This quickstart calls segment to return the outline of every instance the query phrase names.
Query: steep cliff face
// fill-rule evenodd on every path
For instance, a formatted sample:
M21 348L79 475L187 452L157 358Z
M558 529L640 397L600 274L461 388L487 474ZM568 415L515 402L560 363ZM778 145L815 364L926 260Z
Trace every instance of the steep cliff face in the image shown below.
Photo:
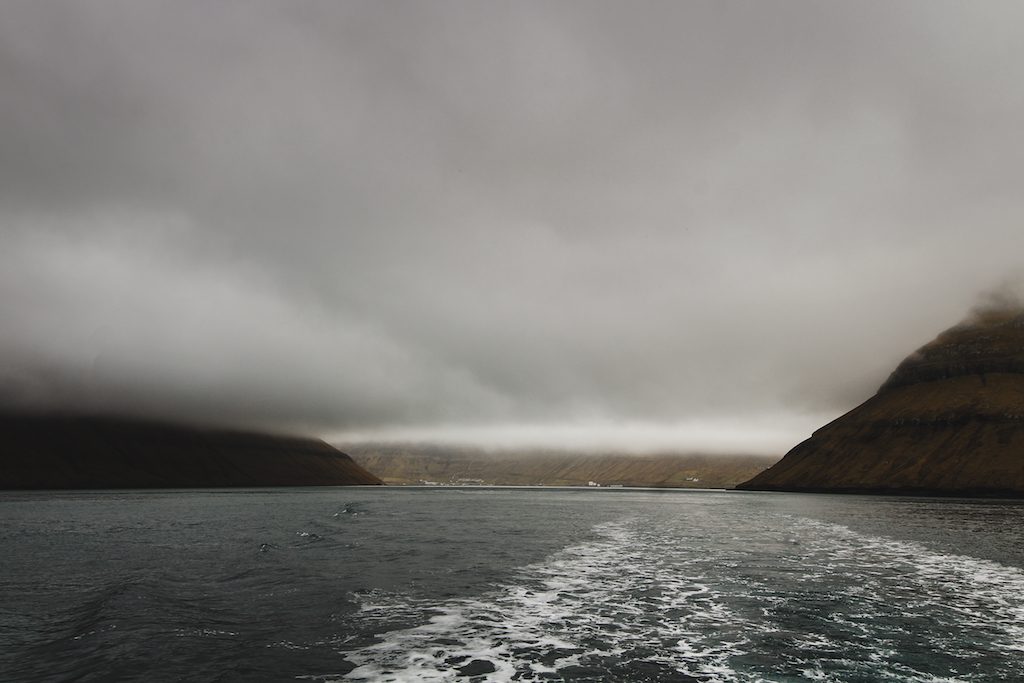
M945 332L904 360L870 400L816 431L811 438L796 446L777 464L736 488L759 490L872 492L950 495L989 495L1024 496L1024 311L1003 309L982 312Z
M0 416L0 490L25 489L184 488L382 484L381 480L353 461L350 457L319 440L231 431L206 430L146 422L93 417Z

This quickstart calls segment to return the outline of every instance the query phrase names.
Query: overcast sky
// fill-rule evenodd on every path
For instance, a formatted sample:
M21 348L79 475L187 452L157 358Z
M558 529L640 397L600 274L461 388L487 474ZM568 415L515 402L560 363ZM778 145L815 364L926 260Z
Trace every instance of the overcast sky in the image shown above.
M3 1L0 5L0 402L12 406L111 411L317 433L340 438L457 438L488 441L785 451L816 427L869 397L904 356L956 321L988 290L1021 281L1024 248L1024 4L1017 2L385 2Z

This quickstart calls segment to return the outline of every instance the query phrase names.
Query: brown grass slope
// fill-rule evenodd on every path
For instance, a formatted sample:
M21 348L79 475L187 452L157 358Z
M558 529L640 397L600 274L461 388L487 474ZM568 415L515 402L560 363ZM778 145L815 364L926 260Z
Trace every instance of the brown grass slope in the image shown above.
M873 398L813 433L812 437L793 448L780 462L737 488L753 490L868 492L938 495L1024 496L1024 312L1016 309L983 312L945 332L901 363Z
M0 416L0 489L99 489L241 487L382 484L381 480L353 461L350 457L320 440L234 431L203 429L141 421L108 418L52 416Z

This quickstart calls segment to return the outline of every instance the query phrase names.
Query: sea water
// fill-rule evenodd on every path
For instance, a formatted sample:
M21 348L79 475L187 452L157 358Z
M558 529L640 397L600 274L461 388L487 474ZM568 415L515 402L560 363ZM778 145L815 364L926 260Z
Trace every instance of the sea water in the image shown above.
M1020 502L695 491L521 488L369 488L0 494L0 681L234 681L277 680L360 681L1022 681L1024 676L1024 507Z

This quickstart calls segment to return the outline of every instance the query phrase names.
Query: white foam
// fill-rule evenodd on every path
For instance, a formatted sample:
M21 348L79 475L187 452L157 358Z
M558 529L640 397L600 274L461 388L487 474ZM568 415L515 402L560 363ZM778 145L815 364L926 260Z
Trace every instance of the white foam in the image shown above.
M534 681L572 675L566 668L581 664L610 672L638 664L711 682L753 682L776 676L826 681L881 680L909 683L943 683L985 679L975 665L979 655L965 636L984 637L986 647L996 650L1004 681L1024 676L1024 664L1013 664L1016 653L1024 651L1024 571L986 560L937 552L917 543L860 534L844 526L799 518L786 520L775 518L751 522L747 539L706 533L697 527L669 529L650 520L627 519L594 527L595 539L565 549L536 564L519 569L508 582L479 597L453 600L439 604L376 592L362 596L361 620L381 623L381 642L344 654L358 666L345 678L366 681L445 681L461 679L459 668L480 659L495 667L487 681ZM964 661L963 673L921 670L936 667L904 656L907 645L943 655L945 663ZM410 628L390 630L398 620L418 624ZM772 539L795 536L799 540L771 545Z
M627 662L633 651L643 649L643 661L715 681L737 680L728 666L728 657L740 651L741 642L724 642L717 627L729 624L734 628L738 618L717 601L706 580L687 576L682 563L653 561L660 553L649 539L638 540L635 526L625 521L595 527L599 540L567 548L543 562L523 568L514 580L483 598L458 600L436 607L409 604L407 600L374 594L362 605L369 618L385 618L399 608L417 607L435 613L427 623L405 630L387 633L383 642L346 655L360 665L346 677L351 680L382 681L451 680L458 675L457 667L476 659L490 661L497 670L486 677L490 681L529 680L602 657Z
M877 596L904 597L898 604L907 615L927 614L929 619L948 619L948 626L967 632L984 633L995 639L989 645L1004 650L1024 652L1024 571L992 561L963 555L940 553L914 542L860 534L844 526L804 519L799 524L813 533L818 551L828 553L830 570L834 572L857 572L859 583L846 589L851 597ZM877 612L849 615L865 622L878 616ZM881 568L871 572L870 567Z

